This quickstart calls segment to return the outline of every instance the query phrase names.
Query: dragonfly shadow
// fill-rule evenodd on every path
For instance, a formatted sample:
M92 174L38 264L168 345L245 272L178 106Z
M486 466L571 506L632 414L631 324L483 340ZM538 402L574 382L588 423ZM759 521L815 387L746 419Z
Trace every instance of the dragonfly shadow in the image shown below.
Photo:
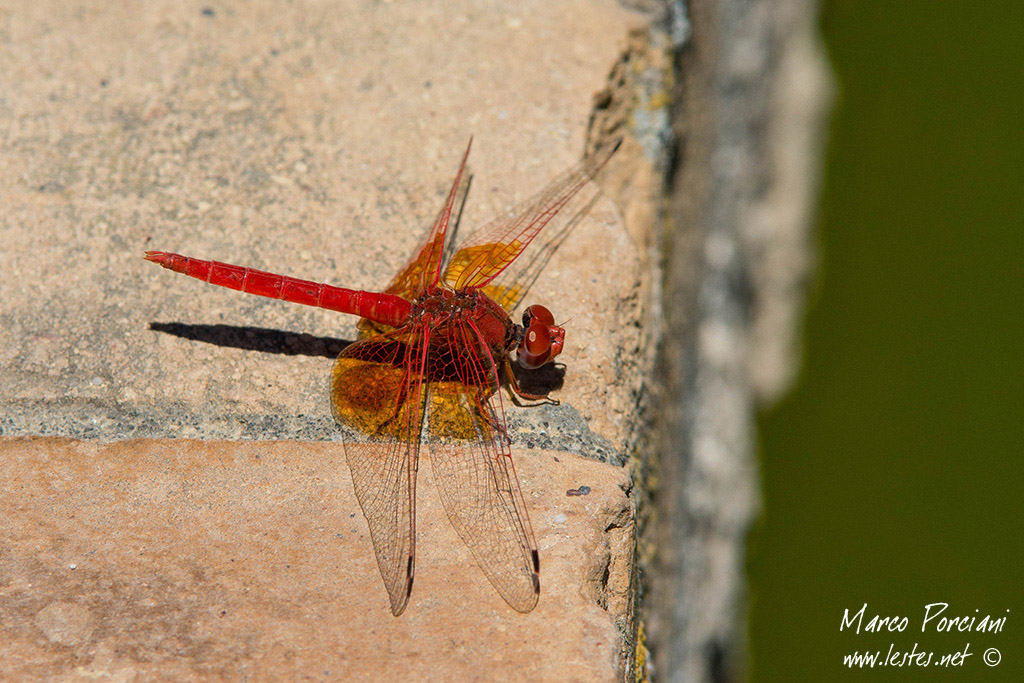
M566 372L566 366L560 363L549 363L535 369L525 369L516 362L511 362L510 366L520 389L525 393L537 395L545 395L558 390L563 386Z
M335 338L314 336L309 334L288 332L272 329L244 326L171 323L151 322L148 329L187 339L215 345L269 353L323 357L334 359L352 342Z
M448 227L448 233L444 247L443 258L443 262L447 263L455 251L458 233L462 224L462 220L468 198L473 182L473 175L467 168L467 172L456 191L456 196L452 218Z

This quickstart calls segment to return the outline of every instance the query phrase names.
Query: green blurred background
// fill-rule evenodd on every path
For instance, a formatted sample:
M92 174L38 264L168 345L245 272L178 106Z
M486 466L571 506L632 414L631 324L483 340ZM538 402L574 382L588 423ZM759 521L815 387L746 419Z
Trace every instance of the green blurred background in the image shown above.
M855 680L1024 681L1024 508L1020 496L1024 478L1024 340L1024 3L928 1L922 2L834 0L823 2L821 27L840 91L832 123L817 234L819 266L811 291L801 377L796 387L781 403L758 417L765 515L751 536L751 678L754 682ZM890 642L899 650L959 651L969 642L971 654L960 668L845 670L842 656L857 651L888 650ZM920 632L925 604L948 601L947 614L1009 616L1002 634ZM839 633L843 609L858 610L866 601L869 614L908 616L910 624L904 633ZM991 646L1002 652L999 667L986 667L981 654Z

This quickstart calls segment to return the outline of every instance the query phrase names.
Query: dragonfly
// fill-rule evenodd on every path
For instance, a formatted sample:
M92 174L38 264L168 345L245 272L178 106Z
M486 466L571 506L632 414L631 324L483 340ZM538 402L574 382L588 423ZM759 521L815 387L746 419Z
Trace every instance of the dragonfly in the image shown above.
M619 147L621 139L585 157L526 201L467 235L455 249L452 219L464 183L471 138L442 209L413 255L382 292L361 291L163 251L147 251L144 258L173 271L234 290L359 316L359 339L344 348L334 364L329 385L333 418L359 438L343 438L356 496L368 525L377 562L395 617L403 613L410 598L415 570L416 482L421 448L426 445L437 491L448 518L493 587L513 609L525 613L536 607L540 592L540 564L537 545L514 467L500 388L505 387L513 401L558 403L549 394L525 392L512 368L512 356L526 372L552 362L564 348L565 332L547 308L536 303L525 308L520 325L510 315L524 296L524 283L497 281L569 201L593 178Z

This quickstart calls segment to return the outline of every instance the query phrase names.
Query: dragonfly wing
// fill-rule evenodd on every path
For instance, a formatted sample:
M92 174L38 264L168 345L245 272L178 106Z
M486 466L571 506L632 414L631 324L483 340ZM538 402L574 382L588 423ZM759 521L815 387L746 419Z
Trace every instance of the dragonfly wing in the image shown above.
M458 196L464 196L468 184L465 169L472 142L471 138L465 152L449 193L443 206L429 231L408 262L383 291L387 293L397 295L411 301L419 297L427 286L434 284L439 280L441 264L444 260L449 226L453 212L458 204ZM364 337L389 331L387 327L367 319L362 319L356 324Z
M449 520L471 551L490 582L506 602L517 611L528 612L536 606L540 590L538 554L524 499L514 470L506 432L493 359L487 354L485 358L474 357L465 350L479 347L476 332L467 324L453 326L436 357L448 366L434 375L445 379L431 383L428 402L426 438L429 444L435 483ZM458 352L450 353L449 343L455 343Z
M415 554L415 504L417 468L425 403L423 372L428 330L414 328L368 338L346 347L336 362L332 374L332 407L336 421L370 438L368 444L346 444L346 453L357 498L368 523L379 569L389 594L392 612L397 616L403 612L408 601L414 576Z
M428 233L410 260L395 277L384 291L388 293L395 294L411 300L419 296L428 285L435 284L440 276L440 265L444 254L446 238L449 224L457 203L457 198L465 188L465 167L472 142L472 138L467 147L447 198Z
M480 287L486 286L511 264L572 197L584 187L604 165L618 148L620 140L609 147L589 155L576 165L557 177L538 193L513 209L506 215L492 221L470 234L451 258L443 275L444 281L453 288Z
M578 208L574 206L571 211L564 210L550 222L542 237L534 240L513 263L499 274L493 281L481 288L482 292L497 303L509 314L520 304L553 255L573 230L589 212L599 197L595 193L581 201Z

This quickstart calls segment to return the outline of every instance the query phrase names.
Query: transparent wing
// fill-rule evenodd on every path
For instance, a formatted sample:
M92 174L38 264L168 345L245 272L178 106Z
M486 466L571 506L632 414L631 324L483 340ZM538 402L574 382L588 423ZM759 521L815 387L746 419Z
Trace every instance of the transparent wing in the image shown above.
M431 382L428 402L426 439L429 445L436 486L449 519L459 535L470 549L489 581L506 602L517 611L528 612L536 605L540 591L538 554L526 507L513 466L504 421L494 359L481 346L477 332L467 323L459 323L441 331L431 352L431 373L441 381Z
M410 300L415 299L428 285L436 283L440 277L440 270L448 228L460 189L465 189L463 181L465 168L472 142L470 139L449 193L443 206L435 220L432 227L409 261L390 283L384 292L398 295Z
M553 255L580 222L589 212L598 198L597 192L588 192L584 190L577 195L551 222L544 232L527 247L517 259L504 270L490 283L482 288L483 293L495 301L509 314L521 303Z
M390 598L392 613L397 616L405 610L413 582L415 559L415 511L416 477L426 394L424 384L425 349L429 343L429 330L421 327L400 330L362 340L346 347L336 362L332 374L332 410L338 422L367 436L368 444L346 444L346 453L357 498L368 523L379 569Z
M509 266L563 207L604 165L619 146L620 140L609 147L585 157L582 161L553 180L538 193L513 209L506 215L492 221L470 234L453 255L444 271L443 280L453 288L480 287L487 285Z
M432 226L409 260L383 291L387 293L397 295L411 301L419 297L428 285L434 284L439 280L442 263L446 254L446 242L453 211L458 203L459 196L463 196L467 187L465 168L472 142L471 137L446 200ZM367 319L362 319L356 324L364 337L387 332L390 328Z

